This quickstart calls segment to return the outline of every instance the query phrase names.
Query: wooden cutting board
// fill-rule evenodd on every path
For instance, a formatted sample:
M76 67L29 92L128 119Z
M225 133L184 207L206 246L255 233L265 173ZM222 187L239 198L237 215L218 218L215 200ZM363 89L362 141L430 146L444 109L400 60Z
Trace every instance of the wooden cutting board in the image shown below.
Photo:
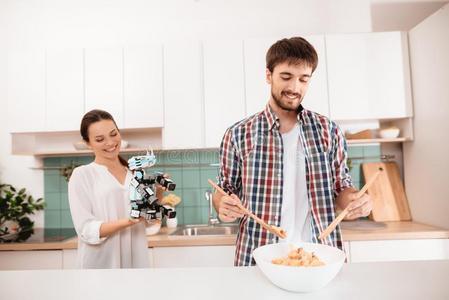
M376 221L406 221L411 220L411 216L408 203L397 164L394 162L378 162L374 163L363 163L362 166L363 173L366 183L375 173L381 167L384 171L380 173L378 177L372 185L368 188L367 192L371 197L373 201L373 209L370 218Z

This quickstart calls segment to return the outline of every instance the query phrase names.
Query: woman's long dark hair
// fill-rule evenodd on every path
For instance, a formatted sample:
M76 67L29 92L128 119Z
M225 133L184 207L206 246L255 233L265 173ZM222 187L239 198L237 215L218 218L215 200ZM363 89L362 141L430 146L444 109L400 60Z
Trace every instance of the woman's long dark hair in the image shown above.
M80 132L82 137L85 142L89 142L88 131L89 128L91 124L98 122L102 120L111 120L117 128L117 130L119 130L114 119L113 118L111 114L105 111L96 109L88 112L83 116L80 127ZM118 157L121 164L126 167L128 168L128 164L126 160L122 157L119 155Z

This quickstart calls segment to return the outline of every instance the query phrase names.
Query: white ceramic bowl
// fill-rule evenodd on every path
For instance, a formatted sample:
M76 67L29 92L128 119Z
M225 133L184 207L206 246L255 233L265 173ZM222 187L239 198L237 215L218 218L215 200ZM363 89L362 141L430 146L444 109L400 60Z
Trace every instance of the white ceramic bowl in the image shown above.
M87 150L88 148L85 142L84 141L81 141L73 143L74 148L77 150Z
M286 290L296 292L311 292L322 288L328 284L338 273L342 267L345 260L345 253L339 249L325 245L320 244L304 243L295 244L294 247L303 247L305 251L315 253L325 264L324 266L308 267L301 267L277 265L271 262L273 258L287 257L291 246L286 243L279 243L266 245L258 248L253 251L253 255L257 265L265 276L274 284L279 287Z
M154 235L158 233L160 231L161 227L161 222L159 221L154 221L154 222L146 224L146 228L145 231L146 235Z
M381 129L379 132L380 137L383 138L387 139L388 138L396 138L399 136L400 130L399 128L394 128L396 127L392 128Z

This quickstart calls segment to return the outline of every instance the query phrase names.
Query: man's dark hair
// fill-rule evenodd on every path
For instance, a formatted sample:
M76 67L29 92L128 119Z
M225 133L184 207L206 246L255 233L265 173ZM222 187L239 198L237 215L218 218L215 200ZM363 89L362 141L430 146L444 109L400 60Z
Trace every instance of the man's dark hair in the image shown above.
M266 66L270 72L274 72L273 71L276 65L286 62L290 64L305 64L311 67L313 73L317 66L318 62L318 56L316 51L312 45L302 37L293 37L289 39L283 39L278 41L270 47L267 53L266 58Z

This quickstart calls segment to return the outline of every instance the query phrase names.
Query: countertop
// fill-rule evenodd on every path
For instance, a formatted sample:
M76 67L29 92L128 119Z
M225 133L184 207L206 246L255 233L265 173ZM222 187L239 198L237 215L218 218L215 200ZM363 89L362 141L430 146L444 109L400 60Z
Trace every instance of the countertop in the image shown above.
M356 221L352 222L342 222L342 235L344 241L384 240L411 239L449 239L449 229L444 229L414 222L387 222L379 223L368 221ZM168 235L175 229L170 229L163 227L159 233L152 236L148 236L148 247L202 246L215 245L235 245L236 235L196 236L178 236ZM13 250L49 250L76 249L77 245L77 237L58 242L35 242L29 241L18 243L8 243L0 244L0 251Z
M9 300L21 299L43 299L47 300L58 299L126 299L130 298L165 299L258 299L343 299L347 300L392 299L421 299L444 300L449 299L449 286L446 281L449 271L449 259L438 261L424 261L344 264L342 270L331 283L321 290L306 294L299 294L285 291L273 285L264 276L257 267L199 268L134 269L76 270L0 271L0 286L2 298Z

